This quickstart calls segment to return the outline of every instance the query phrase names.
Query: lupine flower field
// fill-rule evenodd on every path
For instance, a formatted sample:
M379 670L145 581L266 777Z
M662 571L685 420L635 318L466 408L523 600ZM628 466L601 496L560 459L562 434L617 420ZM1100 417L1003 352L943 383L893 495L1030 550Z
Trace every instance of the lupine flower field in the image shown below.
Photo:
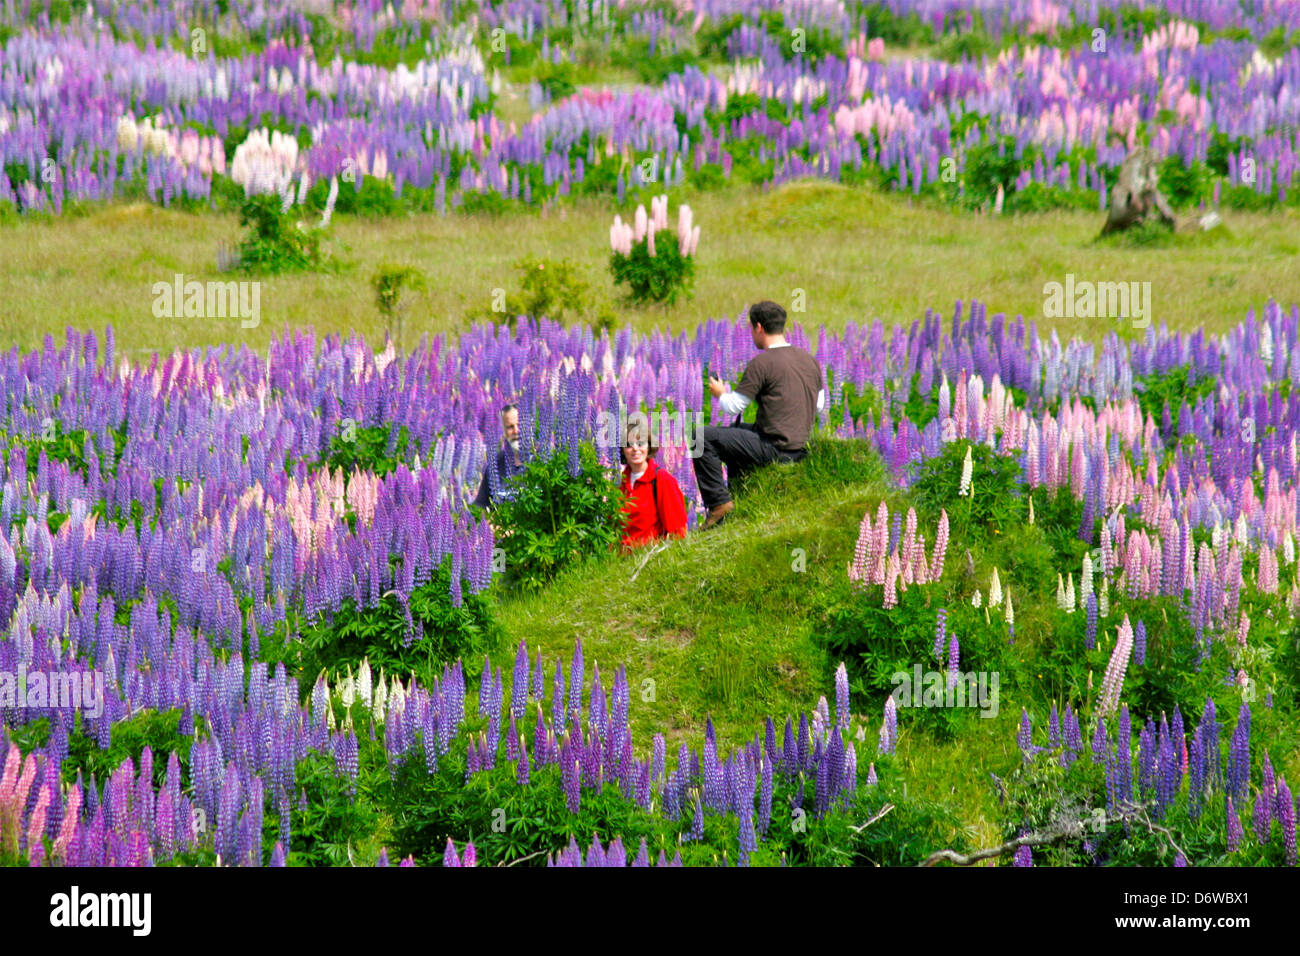
M667 330L642 299L622 303L639 321L563 322L540 309L397 337L287 327L260 350L224 324L221 344L166 351L119 348L120 327L74 328L49 315L41 347L0 350L0 864L21 867L911 866L975 862L1020 867L1296 867L1300 763L1300 434L1300 284L1279 289L1247 313L1119 324L1095 339L985 302L981 290L912 315L813 317L787 300L825 278L813 275L772 292L790 307L787 341L816 358L826 385L806 460L750 475L726 524L708 532L686 424L730 425L707 380L737 381L756 354L745 302ZM1236 211L1294 222L1300 180L1300 2L832 0L562 0L248 3L9 0L0 5L0 248L32 227L58 231L92 210L162 206L200 222L260 203L322 220L292 233L308 247L338 217L496 217L602 204L589 255L657 304L691 292L654 283L703 273L717 232L694 197L817 179L974 215L1104 214L1124 159L1144 145L1179 211ZM596 532L552 553L548 542L610 523L623 420L640 411L665 424L656 459L685 494L688 537L629 557ZM509 484L494 465L515 403L526 478ZM406 274L375 293L391 319ZM495 512L473 505L486 469ZM737 584L732 567L763 571Z

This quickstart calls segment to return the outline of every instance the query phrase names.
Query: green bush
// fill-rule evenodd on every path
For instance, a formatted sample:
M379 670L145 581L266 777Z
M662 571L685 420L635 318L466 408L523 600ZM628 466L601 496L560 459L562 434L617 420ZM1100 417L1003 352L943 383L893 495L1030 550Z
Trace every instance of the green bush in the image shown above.
M940 455L925 461L913 486L919 511L923 510L936 517L942 508L948 511L952 524L953 540L969 544L988 539L994 532L1005 533L1027 520L1027 501L1018 460L1013 457L1000 455L982 443L960 440L946 443ZM971 448L973 484L970 495L958 495L965 453Z
M657 235L656 254L651 256L648 249L648 238L634 243L630 255L615 252L610 255L610 270L616 285L625 285L628 289L628 297L633 304L642 305L651 302L673 304L681 294L691 296L694 279L694 266L693 257L681 255L675 234L666 230Z
M507 310L516 315L543 316L561 322L586 315L589 307L589 284L579 275L578 266L567 259L556 260L527 256L515 262L515 267L520 273L520 291L515 303Z
M1195 162L1189 167L1185 166L1179 156L1171 155L1162 160L1158 168L1158 179L1161 191L1175 208L1189 208L1211 200L1213 191L1213 175L1211 169L1203 163Z
M516 495L498 505L493 524L506 530L496 541L505 551L507 581L526 590L539 590L565 568L589 556L603 554L622 538L622 496L620 486L608 476L591 443L583 443L579 450L579 469L576 475L569 472L569 451L562 449L547 457L539 455L529 459L522 474L516 477Z
M400 426L395 437L390 423L367 426L349 425L346 420L339 432L333 436L324 462L331 471L341 468L346 475L358 469L371 471L381 477L393 471L401 464L407 461L414 451L406 425Z
M297 766L295 775L300 794L305 795L306 805L302 806L295 799L290 811L290 844L286 849L286 864L292 866L320 866L373 865L374 860L357 852L360 845L372 840L379 823L378 808L368 792L375 783L377 774L363 772L358 781L358 793L354 794L352 782L337 771L335 760L326 754L312 751ZM365 729L358 732L359 760L363 768L369 769L382 760L382 741L371 741ZM269 860L279 833L278 821L273 803L268 808L263 840L264 860Z
M353 598L346 598L337 612L315 620L303 630L296 648L301 660L293 661L309 681L322 670L334 676L368 658L372 668L404 676L415 675L427 686L441 673L443 665L461 657L469 657L494 652L502 635L485 592L473 594L464 589L460 607L453 606L450 591L451 561L447 558L426 583L412 590L408 607L391 591L373 606L359 608Z
M246 198L240 209L240 226L248 230L238 249L241 271L252 274L279 274L284 272L318 270L330 265L321 248L322 229L318 227L304 227L297 223L292 215L281 211L283 201L273 194L263 194Z

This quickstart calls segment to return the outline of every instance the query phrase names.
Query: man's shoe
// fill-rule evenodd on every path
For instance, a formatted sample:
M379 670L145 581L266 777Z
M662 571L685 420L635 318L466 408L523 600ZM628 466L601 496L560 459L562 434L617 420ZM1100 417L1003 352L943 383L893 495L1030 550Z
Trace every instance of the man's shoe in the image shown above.
M709 530L718 524L729 514L734 510L734 502L727 501L711 509L701 530Z

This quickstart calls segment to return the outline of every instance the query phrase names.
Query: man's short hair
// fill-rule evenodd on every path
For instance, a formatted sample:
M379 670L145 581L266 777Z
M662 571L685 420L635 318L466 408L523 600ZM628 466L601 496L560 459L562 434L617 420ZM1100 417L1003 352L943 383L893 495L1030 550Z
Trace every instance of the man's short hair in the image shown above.
M770 335L779 334L784 331L787 315L785 310L777 303L769 300L765 300L750 306L749 317L752 326L761 325L765 333Z
M514 403L504 405L501 409L500 416L503 418L512 411L518 411L518 405Z

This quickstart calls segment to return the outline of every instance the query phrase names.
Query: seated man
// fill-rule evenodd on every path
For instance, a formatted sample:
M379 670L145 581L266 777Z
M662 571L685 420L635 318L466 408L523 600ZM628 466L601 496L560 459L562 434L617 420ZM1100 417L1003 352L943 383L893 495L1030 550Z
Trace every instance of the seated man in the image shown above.
M785 341L786 311L775 302L763 301L750 307L751 336L760 354L749 362L734 393L727 384L710 375L709 389L724 414L739 416L751 401L757 402L756 422L725 427L709 426L704 429L702 453L693 460L697 481L708 515L702 530L713 528L734 509L729 486L722 478L722 463L727 464L729 479L737 479L756 467L773 461L790 462L802 460L806 455L806 442L812 431L816 411L825 404L822 370L809 353Z
M516 404L508 404L501 409L501 417L506 443L497 452L495 465L499 490L509 480L524 471L524 465L520 457L520 443L519 439L518 408ZM485 467L478 493L472 504L482 508L490 509L494 506L489 472L494 464L490 461Z

